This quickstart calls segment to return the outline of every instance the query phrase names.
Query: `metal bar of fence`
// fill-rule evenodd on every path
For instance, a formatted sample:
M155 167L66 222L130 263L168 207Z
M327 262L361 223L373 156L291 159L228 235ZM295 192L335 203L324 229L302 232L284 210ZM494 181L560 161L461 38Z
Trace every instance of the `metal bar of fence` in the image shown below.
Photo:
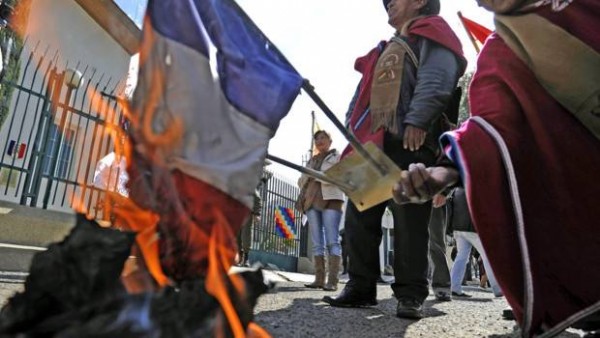
M82 145L79 153L78 162L75 176L78 180L81 174L81 169L83 165L84 160L87 154L87 161L91 160L91 153L85 151L86 147ZM84 105L88 96L89 88L96 73L96 69L93 69L92 74L86 83L85 89L81 100L81 104L79 110L83 111ZM84 141L88 134L88 129L90 121L90 117L93 117L90 111L88 109L88 113L89 118L85 118L85 127L83 133L78 133L75 140L75 144L78 144L79 134L83 135ZM86 179L87 177L87 172L84 176L81 193L79 199L82 205L84 204L85 194L85 187L87 183ZM77 189L75 187L72 192L71 199L73 201L75 200L76 196ZM78 124L77 130L81 129L81 119L80 117ZM87 73L88 66L83 73L84 77Z
M90 172L90 168L91 164L96 162L98 158L98 152L95 157L93 156L95 147L97 148L96 144L99 125L101 128L101 123L94 123L94 126L92 136L92 142L90 148L90 155L91 153L90 159L87 161L86 172L88 176ZM87 206L87 210L91 210L91 204L93 200L95 193L94 195L95 190L91 190L90 197L88 200ZM100 84L104 77L104 75L101 75L95 86L94 91L96 93L98 92L98 88ZM95 96L94 98L90 99L89 110L91 113L93 110L93 103L96 98ZM85 198L85 191L87 186L84 186L82 194L82 198ZM88 182L89 177L86 177L85 182ZM99 109L96 113L98 115L99 113Z
M113 78L108 78L107 82L104 85L103 90L101 91L96 91L94 95L99 101L98 108L98 116L103 116L105 123L100 125L100 130L98 130L99 136L95 135L99 138L99 141L96 156L96 160L94 164L101 159L104 155L108 153L108 149L110 148L111 141L110 137L107 137L106 129L106 125L111 123L111 116L109 116L109 105L108 101L105 96L101 95L97 95L101 92L106 90L110 84ZM98 201L102 200L103 191L94 189L93 191L98 191ZM109 171L109 176L107 182L110 182L111 176ZM106 207L101 209L106 210Z
M58 187L58 182L55 186L54 182L56 177L56 168L59 161L59 156L65 133L67 112L65 111L63 107L60 111L60 115L59 130L57 127L56 139L51 150L51 158L49 174L47 176L47 184L44 195L43 202L43 209L47 209L50 201L50 196L54 185L56 190ZM58 105L62 93L62 89L65 79L65 73L64 71L57 75L60 81L57 81L56 91L52 101L53 105L52 113L56 116L51 117L52 120L49 125L53 124L56 117L59 113L59 109ZM66 94L65 101L69 102L72 92L69 88ZM68 66L68 62L65 67L66 69Z
M116 118L117 112L110 107L110 97L102 94L106 89L107 85L104 89L100 94L105 105L105 113L107 124L110 124L114 129L114 126L118 125ZM109 153L111 145L114 149L114 144L115 140L111 138L109 134L104 130L103 138L106 140L105 144L105 148L101 155L103 156ZM111 188L110 184L113 180L113 176L114 174L112 170L108 170L108 175L106 181L106 190L111 190L116 191L116 187L118 179L114 180L115 182L115 186Z
M46 154L46 147L51 125L53 122L53 116L52 112L54 108L52 102L55 102L57 95L57 90L60 88L61 82L58 78L57 68L55 64L50 73L49 89L48 95L50 99L47 101L47 105L42 113L42 117L40 120L40 125L43 129L38 152L38 157L40 164L36 166L36 170L33 175L34 179L33 190L35 194L31 202L31 206L37 206L37 202L39 198L42 176L44 173L42 172L43 168L44 158Z
M39 171L42 164L42 159L40 155L39 147L43 146L43 141L44 139L42 134L45 130L44 124L46 121L46 112L50 106L50 97L53 86L53 63L49 61L44 74L41 90L43 90L43 104L41 108L36 130L35 135L34 142L31 148L31 157L28 168L29 172L25 180L20 203L22 205L27 205L27 198L32 198L31 206L34 206L36 197L33 193L32 186L36 184L37 180L35 175L35 171ZM37 116L35 121L37 121Z
M65 122L63 128L63 134L60 136L64 139L69 138L67 137L73 138L73 135L71 127L71 122L74 114L72 113L75 108L71 105L71 101L74 95L76 99L78 87L72 87L72 83L67 83L67 97L64 104L63 110L63 114L65 114ZM55 159L59 163L63 161L64 149L65 146L67 150L67 166L70 166L72 151L72 146L69 150L69 143L73 146L73 140L66 139L67 143L60 142L60 150L58 158ZM58 184L57 184L53 194L52 203L54 205L59 186ZM62 170L62 166L58 169L61 169L58 176L62 176L65 174L68 179L68 172L63 174ZM69 185L67 183L64 188L63 192L67 191ZM80 65L80 60L76 65L74 69L78 69ZM61 205L62 207L64 204L64 193ZM61 179L64 177L60 177Z
M295 218L294 226L295 238L291 239L286 239L280 236L276 230L275 213L275 209L279 206L292 209L298 193L298 188L291 184L277 177L272 177L263 188L262 194L263 198L263 205L261 222L254 231L255 244L252 249L295 257L299 257L300 253L301 234L298 230L298 212L294 212Z
M45 90L47 90L46 86L49 72L51 67L51 63L48 63L41 82L39 90L39 94L32 89L26 91L28 94L38 98L35 109L35 113L27 144L29 145L23 158L28 159L28 170L23 187L20 194L24 195L27 189L29 189L30 175L33 171L33 165L37 161L37 157L35 155L35 144L39 141L37 137L38 133L38 130L36 122L42 115L42 110L47 100L47 96L43 94ZM38 67L43 66L43 61L49 49L46 50L38 62ZM37 77L37 68L36 72L33 76L34 82ZM32 145L32 138L35 133L36 137ZM17 187L20 187L21 179L21 175ZM22 197L21 204L25 204ZM25 76L24 72L23 76Z
M80 147L82 151L79 154L79 159L76 164L73 160L69 161L69 164L67 172L67 177L70 177L72 168L75 172L75 180L78 182L81 165L82 157L84 154L83 150L85 147L85 145L81 145ZM73 141L72 153L69 155L72 160L76 154L76 148L79 144L79 137L82 133L79 132L81 126L82 116L78 116L75 137ZM83 108L83 103L85 100L90 81L88 80L85 86L85 89L81 90L78 88L74 99L73 108L77 103L77 99L80 99L81 105L80 110L84 109ZM79 184L75 184L73 187L71 196L70 200L71 202L71 206L73 206L76 191ZM84 80L89 68L87 64L82 73ZM67 191L65 188L65 193L61 202L61 205L64 205L65 198ZM83 133L84 139L85 140L86 133ZM90 120L86 118L86 122Z
M8 145L8 141L5 145L0 158L0 162L4 164L5 153L6 155ZM16 114L12 114L10 121L8 131L9 129L9 131L13 129L14 122L16 118ZM31 64L31 58L28 58L28 60L24 68L23 74L24 72L24 75ZM20 99L21 92L19 91L17 94L16 103L15 101L15 106L17 106ZM12 170L9 170L8 175L7 182L10 182L10 177L12 173ZM5 196L8 192L8 190L10 185L8 184L7 184L4 192ZM21 77L21 87L25 81L25 77ZM12 163L14 166L14 157L13 159L13 163Z
M26 93L26 99L24 111L21 118L19 132L16 139L18 143L20 142L24 127L26 119L29 113L29 105L31 101L31 95L28 93ZM42 65L38 63L35 68L32 77L31 83L31 87L33 87L39 70ZM22 176L20 173L19 176L17 186L18 187L20 186ZM14 106L16 111L19 103L17 98ZM13 166L18 156L13 156L12 162ZM14 197L18 197L18 188L14 191ZM26 163L28 157L24 156L23 166L25 166L25 161ZM37 109L34 113L37 118ZM24 78L26 73L23 73L23 78ZM10 172L9 174L9 182L10 180ZM29 146L30 148L30 143L27 143ZM31 132L30 135L29 140L31 137Z

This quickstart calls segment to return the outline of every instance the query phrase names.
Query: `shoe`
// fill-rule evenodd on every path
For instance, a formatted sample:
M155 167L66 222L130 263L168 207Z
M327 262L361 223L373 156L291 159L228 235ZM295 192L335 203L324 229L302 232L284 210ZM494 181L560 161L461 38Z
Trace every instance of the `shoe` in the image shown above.
M507 308L502 311L502 318L505 320L515 320L515 318L513 310L511 308Z
M435 293L435 297L437 301L444 302L451 301L452 299L449 293L445 291L438 291Z
M376 282L379 284L389 284L389 282L385 280L382 276L379 276Z
M458 293L453 291L452 294L453 297L470 298L473 296L466 293L462 292L463 293Z
M600 311L596 311L596 312L589 315L581 319L572 325L570 327L581 330L586 331L589 337L596 337L596 336L600 337Z
M417 320L423 318L422 307L422 303L414 299L407 298L405 299L399 299L396 311L396 316L400 318L413 319Z
M376 294L375 292L366 292L359 290L355 287L347 284L340 294L340 295L334 298L329 296L322 297L324 298L321 300L333 307L368 307L377 305Z

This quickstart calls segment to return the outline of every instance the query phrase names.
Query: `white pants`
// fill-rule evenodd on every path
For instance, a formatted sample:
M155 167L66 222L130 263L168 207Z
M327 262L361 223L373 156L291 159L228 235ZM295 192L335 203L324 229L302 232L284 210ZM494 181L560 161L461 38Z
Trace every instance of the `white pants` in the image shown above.
M456 242L457 250L457 254L451 270L451 291L459 294L463 293L462 287L462 283L466 269L466 265L468 261L472 247L475 247L482 259L486 273L494 295L498 297L503 295L494 275L486 255L484 251L479 237L477 233L473 232L454 231L454 238Z

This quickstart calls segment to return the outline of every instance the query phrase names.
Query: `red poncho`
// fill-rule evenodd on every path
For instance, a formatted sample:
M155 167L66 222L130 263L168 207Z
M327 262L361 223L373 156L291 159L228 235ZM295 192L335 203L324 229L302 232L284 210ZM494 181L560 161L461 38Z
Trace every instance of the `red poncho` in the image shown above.
M371 116L369 113L365 118L362 116L365 112L370 102L372 82L376 64L379 57L385 48L386 42L382 41L378 46L374 48L366 55L358 58L355 63L355 69L362 74L361 82L357 91L357 98L350 116L350 126L358 140L363 144L371 141L383 149L383 144L384 130L381 128L374 132L371 132ZM428 16L420 19L411 24L408 30L408 39L427 38L449 49L460 59L462 68L461 75L466 65L466 60L463 55L461 43L448 24L441 16ZM344 151L342 156L346 156L352 149L349 145ZM356 128L354 127L360 123L360 127ZM362 124L360 120L365 119Z
M600 308L600 208L598 204L600 189L600 142L577 120L542 88L531 71L509 48L499 36L492 35L480 53L477 69L470 88L471 113L484 119L497 130L506 143L514 168L523 218L521 232L516 219L505 167L497 145L490 135L472 120L443 139L447 152L459 165L465 186L472 217L497 278L523 330L523 335L533 335L544 326L559 329L569 325L588 311ZM553 13L548 6L541 8L538 13L600 52L600 3L596 0L577 0L561 12Z

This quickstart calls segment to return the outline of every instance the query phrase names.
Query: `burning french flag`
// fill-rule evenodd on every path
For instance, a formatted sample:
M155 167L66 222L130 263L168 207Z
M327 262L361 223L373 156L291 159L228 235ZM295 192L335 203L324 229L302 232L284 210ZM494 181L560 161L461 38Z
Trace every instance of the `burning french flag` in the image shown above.
M253 193L260 176L269 140L274 134L282 118L286 115L299 92L303 79L287 61L271 48L271 44L233 0L149 0L140 59L140 73L134 101L134 109L142 114L138 117L151 127L151 132L159 134L178 123L183 129L178 145L169 149L168 160L169 166L211 185L247 206L252 207ZM216 51L216 73L212 71L210 61L212 51Z
M131 104L131 117L133 121L132 148L129 165L131 197L137 205L158 215L159 259L166 276L178 281L207 274L210 258L209 243L218 243L225 252L212 254L232 261L235 252L232 240L248 215L253 203L254 191L260 179L269 141L300 91L303 79L233 0L149 0L147 9L140 54L140 67L137 86Z

